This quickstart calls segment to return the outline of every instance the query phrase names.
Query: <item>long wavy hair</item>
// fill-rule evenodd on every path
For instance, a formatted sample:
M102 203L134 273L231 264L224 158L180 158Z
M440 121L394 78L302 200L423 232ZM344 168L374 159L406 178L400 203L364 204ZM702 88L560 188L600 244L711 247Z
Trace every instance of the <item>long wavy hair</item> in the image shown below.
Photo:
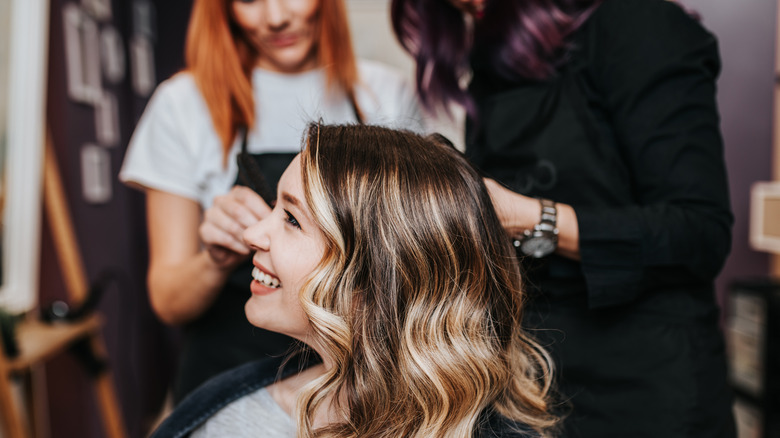
M251 72L261 54L247 38L232 16L231 5L234 0L195 0L192 10L187 34L185 51L186 71L191 73L208 107L216 131L222 143L224 157L227 157L237 132L242 127L253 128L256 115L251 80ZM355 87L358 80L357 66L351 42L344 0L319 0L319 35L315 38L318 64L324 67L327 86L343 91L356 109L360 118L360 111L355 98Z
M299 401L297 415L300 437L472 437L488 412L497 412L544 434L558 421L550 412L551 362L547 354L521 328L523 297L521 279L513 249L496 215L482 179L459 152L434 138L372 126L309 126L301 161L305 198L327 241L325 256L299 294L303 309L312 324L311 341L322 348L335 364L327 373L308 386ZM336 400L340 421L315 430L311 419L326 400Z
M468 95L461 85L461 79L469 72L469 58L472 47L477 46L493 71L508 80L549 78L564 60L568 47L567 37L581 25L602 0L488 0L482 18L472 20L446 0L393 0L391 6L392 25L399 42L416 60L417 88L424 106L430 109L447 106L450 102L462 104L472 116L475 108Z

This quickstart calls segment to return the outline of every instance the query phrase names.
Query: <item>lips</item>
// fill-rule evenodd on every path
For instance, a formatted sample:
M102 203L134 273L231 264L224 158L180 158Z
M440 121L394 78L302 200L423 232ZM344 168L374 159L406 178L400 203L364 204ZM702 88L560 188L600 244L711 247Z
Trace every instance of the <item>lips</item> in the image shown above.
M278 35L267 39L268 44L274 47L281 48L291 46L296 44L299 39L297 35L291 34L286 34L284 35Z

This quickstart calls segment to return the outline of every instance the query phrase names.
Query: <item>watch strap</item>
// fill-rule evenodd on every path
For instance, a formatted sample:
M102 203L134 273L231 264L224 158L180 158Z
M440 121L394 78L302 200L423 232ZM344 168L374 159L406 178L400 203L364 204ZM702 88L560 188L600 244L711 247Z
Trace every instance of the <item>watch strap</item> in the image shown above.
M541 213L540 222L534 226L534 230L549 231L557 233L557 208L555 202L547 199L540 199Z
M527 229L519 236L514 237L512 240L513 245L519 250L525 251L523 244L532 240L539 239L545 239L551 244L550 248L554 249L557 245L558 239L557 216L557 205L553 200L539 198L541 211L540 216L540 221L531 229ZM548 250L534 256L539 257L549 254Z

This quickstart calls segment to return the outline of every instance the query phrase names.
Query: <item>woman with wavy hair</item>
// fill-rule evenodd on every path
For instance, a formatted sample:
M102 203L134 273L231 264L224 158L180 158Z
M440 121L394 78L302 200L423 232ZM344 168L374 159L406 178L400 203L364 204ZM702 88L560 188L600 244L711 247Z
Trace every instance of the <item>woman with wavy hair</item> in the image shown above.
M245 279L251 270L248 248L240 238L244 228L269 214L277 180L299 149L300 133L311 120L339 123L360 122L421 129L416 97L399 73L379 63L356 59L352 50L344 0L195 0L186 41L186 69L159 85L138 125L130 143L120 177L126 183L142 189L146 194L150 256L148 289L153 310L163 322L184 327L183 343L174 388L174 400L178 402L190 391L214 374L255 358L285 353L291 342L290 338L251 327L243 316L243 304L249 293ZM262 178L251 188L236 184L239 165L253 168Z
M454 102L464 105L467 112L465 154L484 175L502 224L515 243L528 288L528 303L524 325L534 330L557 364L559 389L572 408L563 424L569 437L735 437L732 402L714 282L729 252L733 224L716 96L720 61L716 37L676 2L663 0L392 0L393 25L399 40L417 61L417 86L423 102L433 107Z
M286 170L279 183L278 200L271 215L246 230L243 237L254 251L251 296L244 309L251 324L297 338L312 358L291 361L277 374L279 361L252 363L213 379L189 397L156 432L157 437L178 436L195 429L193 436L408 437L547 436L557 420L549 413L551 372L545 351L520 328L524 300L520 275L510 242L500 224L483 181L462 155L436 136L426 137L379 127L311 125L306 135L305 148Z

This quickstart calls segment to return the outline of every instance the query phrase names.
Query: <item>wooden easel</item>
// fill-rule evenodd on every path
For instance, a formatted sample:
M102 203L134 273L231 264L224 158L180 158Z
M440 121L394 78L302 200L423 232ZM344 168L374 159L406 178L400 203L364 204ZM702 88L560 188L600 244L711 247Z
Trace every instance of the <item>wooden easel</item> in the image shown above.
M87 339L95 355L104 359L106 355L101 332L102 322L98 315L93 315L75 322L44 323L31 314L17 325L16 336L20 354L13 358L7 358L0 347L0 422L5 438L24 438L33 436L30 421L32 414L29 407L25 411L14 397L12 379L16 375L28 372L34 367L67 350L74 341ZM76 305L84 300L88 288L85 273L64 192L50 133L47 131L44 161L44 205L70 302ZM126 433L114 389L113 380L109 371L103 371L92 377L104 425L105 435L112 438L124 438Z

